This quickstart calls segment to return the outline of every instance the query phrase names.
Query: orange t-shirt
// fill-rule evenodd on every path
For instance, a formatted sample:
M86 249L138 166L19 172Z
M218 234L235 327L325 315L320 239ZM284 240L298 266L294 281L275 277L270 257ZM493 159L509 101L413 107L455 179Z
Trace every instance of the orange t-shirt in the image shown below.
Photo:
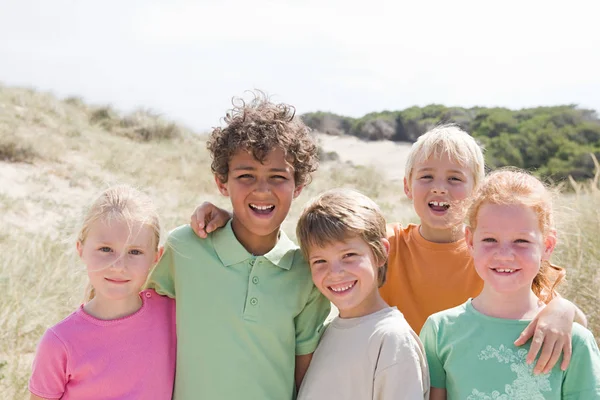
M475 270L473 262L464 239L451 243L434 243L426 240L420 235L418 225L410 224L404 228L399 224L389 224L388 229L388 239L391 245L387 273L386 282L380 289L381 296L391 306L396 306L402 313L414 331L418 333L429 316L434 313L457 306L478 295L483 287L483 282Z

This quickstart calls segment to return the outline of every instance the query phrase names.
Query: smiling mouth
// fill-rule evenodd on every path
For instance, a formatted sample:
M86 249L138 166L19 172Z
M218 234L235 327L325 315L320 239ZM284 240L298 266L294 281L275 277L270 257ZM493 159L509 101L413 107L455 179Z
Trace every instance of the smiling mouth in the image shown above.
M343 283L344 284L339 284L328 286L328 289L332 292L336 294L344 294L352 290L358 281L356 279L355 281Z
M450 203L446 202L444 202L432 201L428 203L428 205L432 210L437 211L439 212L448 210L450 207Z
M250 202L249 207L253 212L254 212L261 215L268 215L275 209L275 205L259 205L251 203Z
M104 279L112 283L119 284L123 284L129 282L129 280L124 280L116 279L106 278Z
M498 274L505 275L509 275L519 271L518 269L502 268L492 268L492 270Z

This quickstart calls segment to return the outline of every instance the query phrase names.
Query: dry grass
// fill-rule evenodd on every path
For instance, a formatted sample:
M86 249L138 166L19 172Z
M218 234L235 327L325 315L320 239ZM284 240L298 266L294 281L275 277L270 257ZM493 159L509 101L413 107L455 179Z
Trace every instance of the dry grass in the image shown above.
M130 137L121 131L142 126L158 126L156 114L143 113L123 118L107 109L89 108L78 97L61 101L50 95L27 89L8 89L0 87L0 127L9 125L19 143L28 143L36 155L31 164L0 162L0 252L3 256L0 261L0 392L3 399L27 399L27 382L35 347L43 331L60 320L78 306L83 296L85 273L75 255L73 238L83 209L99 191L114 183L129 183L145 189L155 200L161 212L165 232L186 221L195 206L205 199L228 207L228 199L218 195L209 167L209 158L202 138L177 127L178 134L172 134L167 121L157 140ZM569 284L565 289L566 296L573 299L587 312L593 331L600 334L600 314L597 309L600 239L600 193L597 180L591 184L577 187L578 191L563 198L568 213L561 226L561 241L557 254L557 261L568 268ZM283 229L293 238L296 220L306 200L325 189L337 186L355 187L377 200L390 221L415 222L414 213L400 186L382 179L381 173L371 168L354 167L336 162L323 164L313 181L294 203Z

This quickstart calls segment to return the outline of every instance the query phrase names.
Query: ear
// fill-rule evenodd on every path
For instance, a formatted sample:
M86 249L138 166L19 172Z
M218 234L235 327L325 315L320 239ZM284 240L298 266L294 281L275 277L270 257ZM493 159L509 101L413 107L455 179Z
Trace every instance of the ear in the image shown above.
M220 178L215 173L214 178L216 183L219 191L220 191L221 194L228 197L229 196L227 182L222 182Z
M549 260L553 252L557 242L557 234L556 232L553 228L546 237L544 241L544 252L542 256L542 260L546 261Z
M162 256L164 252L164 246L160 246L157 251L153 262L154 264L158 263L158 262Z
M471 253L472 256L474 249L474 247L473 242L474 244L473 232L470 226L466 226L465 229L465 240L470 253Z
M76 242L76 246L77 252L80 258L82 257L83 248L83 244L79 240Z
M389 255L390 249L390 244L389 240L385 238L381 238L380 240L385 250L386 258L386 260ZM385 264L385 260L384 263L382 264Z
M404 192L409 199L412 200L413 200L413 198L410 186L408 181L406 177L405 176L403 180Z
M304 187L304 185L300 185L295 187L293 194L293 199L296 199L301 193Z

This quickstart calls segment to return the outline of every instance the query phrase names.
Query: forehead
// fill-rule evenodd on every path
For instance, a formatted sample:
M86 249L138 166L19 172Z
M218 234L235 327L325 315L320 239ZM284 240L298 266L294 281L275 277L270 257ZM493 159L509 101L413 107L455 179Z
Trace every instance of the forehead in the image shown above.
M330 240L326 241L318 240L319 244L315 243L311 243L308 247L308 252L309 256L319 253L333 252L340 251L351 248L369 247L368 243L360 237L356 236L351 236L342 239Z
M532 208L519 204L499 204L485 203L480 208L477 217L477 230L481 229L486 231L501 230L527 231L534 230L539 230L539 225L538 216Z
M473 172L470 166L465 165L458 160L453 158L444 152L443 154L437 156L432 154L430 157L417 160L414 166L414 171L425 171L427 170L445 172L455 172L467 175L473 175Z
M262 162L256 159L250 150L240 149L235 152L229 161L229 167L231 170L240 169L273 169L291 171L294 169L293 168L287 159L285 151L279 147L276 147L269 151Z
M111 218L101 218L92 223L85 240L107 243L127 243L135 245L145 245L153 243L155 236L153 228L147 224L137 221L128 221L122 217L113 217Z

